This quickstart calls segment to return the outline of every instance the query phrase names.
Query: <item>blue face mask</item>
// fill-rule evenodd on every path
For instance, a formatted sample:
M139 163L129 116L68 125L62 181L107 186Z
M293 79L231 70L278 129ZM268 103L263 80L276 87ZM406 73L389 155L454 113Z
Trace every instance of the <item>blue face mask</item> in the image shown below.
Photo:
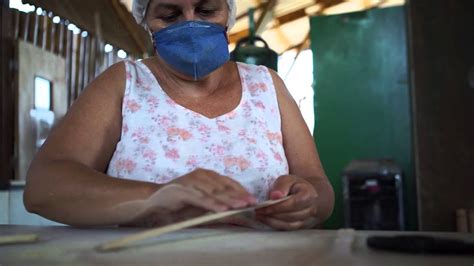
M155 48L160 57L175 70L189 77L193 77L195 80L199 80L206 76L227 62L230 56L229 53L225 27L212 23L197 21L188 21L170 26L153 34Z

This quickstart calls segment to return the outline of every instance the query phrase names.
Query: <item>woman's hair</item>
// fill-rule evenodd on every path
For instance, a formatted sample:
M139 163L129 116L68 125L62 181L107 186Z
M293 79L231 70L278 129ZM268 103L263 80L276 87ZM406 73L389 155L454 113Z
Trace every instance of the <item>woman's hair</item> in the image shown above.
M146 27L144 20L150 0L133 0L132 8L132 12L135 19L137 23L145 27ZM236 15L237 11L236 2L235 0L226 0L229 10L229 17L227 25L229 29L233 27L236 21Z

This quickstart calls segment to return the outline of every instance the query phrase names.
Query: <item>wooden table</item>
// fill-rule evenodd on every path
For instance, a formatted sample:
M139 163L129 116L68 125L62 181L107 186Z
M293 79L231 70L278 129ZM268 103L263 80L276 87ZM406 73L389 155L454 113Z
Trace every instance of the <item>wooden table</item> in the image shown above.
M35 233L41 237L39 242L31 244L0 246L0 266L17 265L208 265L327 265L369 265L397 266L424 265L434 266L457 265L474 266L474 256L440 256L412 255L374 251L366 247L366 238L370 235L390 235L402 233L308 230L291 232L257 231L240 228L202 229L189 229L161 236L131 248L117 252L101 253L94 249L98 244L141 231L137 229L114 228L110 229L82 229L67 227L37 227L0 225L0 236ZM473 234L437 234L442 236L474 240Z

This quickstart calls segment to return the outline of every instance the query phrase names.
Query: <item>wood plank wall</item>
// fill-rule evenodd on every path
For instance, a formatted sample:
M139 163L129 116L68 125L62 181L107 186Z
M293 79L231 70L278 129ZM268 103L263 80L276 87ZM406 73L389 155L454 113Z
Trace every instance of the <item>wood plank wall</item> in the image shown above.
M106 42L99 37L89 32L82 32L75 34L68 29L69 21L63 19L58 23L53 23L53 16L50 12L44 11L40 16L36 12L24 13L17 10L11 10L12 13L13 39L29 42L42 49L60 55L66 59L66 74L68 93L68 101L69 105L75 100L86 86L91 81L100 73L111 65L121 60L117 55L119 48L115 47L111 52L105 54L104 47Z
M69 107L73 102L93 79L111 65L122 60L116 55L120 48L114 46L111 52L105 53L104 48L107 41L90 32L75 34L68 29L69 21L63 19L58 23L53 23L53 14L46 11L39 15L35 12L25 13L8 7L8 1L0 0L1 16L1 46L0 51L2 56L0 60L1 85L0 92L0 189L7 188L13 176L14 154L14 136L15 92L18 91L17 70L18 66L17 57L15 56L16 42L20 40L31 43L44 50L60 55L66 59L66 86L68 98ZM127 59L133 59L130 55Z
M474 208L474 87L469 86L469 69L474 69L474 1L470 0L451 1L435 0L410 0L409 5L409 19L411 43L413 102L418 186L420 226L423 231L454 231L456 227L455 211L459 208Z
M11 13L9 8L5 8L8 6L8 1L0 0L0 73L0 189L7 189L9 185L9 180L13 175L13 153L14 149L13 140L14 142L13 133L13 116L14 112L13 101L14 94L12 85L13 79L12 71L13 43L9 36L11 36L11 27L10 23Z

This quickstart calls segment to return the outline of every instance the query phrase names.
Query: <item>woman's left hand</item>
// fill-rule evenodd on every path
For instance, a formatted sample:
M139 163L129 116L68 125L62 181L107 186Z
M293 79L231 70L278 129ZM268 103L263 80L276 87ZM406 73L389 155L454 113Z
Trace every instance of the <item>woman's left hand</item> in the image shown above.
M271 200L276 200L287 196L291 196L291 198L285 201L275 205L257 210L256 213L256 219L263 223L268 225L275 229L282 230L294 230L311 228L315 226L318 222L317 216L318 212L318 207L317 200L318 194L315 188L310 182L303 178L292 175L287 175L283 176L280 176L275 182L272 189L269 194Z

